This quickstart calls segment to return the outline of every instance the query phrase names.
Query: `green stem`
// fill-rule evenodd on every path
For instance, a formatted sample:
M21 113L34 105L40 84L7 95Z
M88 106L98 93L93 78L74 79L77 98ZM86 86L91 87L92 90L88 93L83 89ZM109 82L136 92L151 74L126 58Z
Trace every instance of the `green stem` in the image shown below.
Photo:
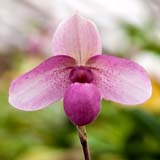
M90 160L90 155L89 148L87 142L87 135L86 131L85 126L77 126L78 133L79 137L82 147L84 155L85 160Z

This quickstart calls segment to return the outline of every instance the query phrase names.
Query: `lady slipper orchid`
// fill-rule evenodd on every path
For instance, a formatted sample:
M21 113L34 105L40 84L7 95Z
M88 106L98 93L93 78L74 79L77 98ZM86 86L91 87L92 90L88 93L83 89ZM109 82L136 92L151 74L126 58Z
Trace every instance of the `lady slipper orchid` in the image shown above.
M9 91L9 101L15 108L27 111L39 110L63 98L64 110L68 117L75 125L80 126L86 125L94 121L98 115L101 109L101 98L127 105L135 105L145 102L151 95L151 91L152 89L150 80L144 69L136 63L129 60L108 55L101 55L102 49L99 35L96 27L94 23L76 14L60 24L53 37L53 50L54 56L44 61L40 65L16 79L12 82Z

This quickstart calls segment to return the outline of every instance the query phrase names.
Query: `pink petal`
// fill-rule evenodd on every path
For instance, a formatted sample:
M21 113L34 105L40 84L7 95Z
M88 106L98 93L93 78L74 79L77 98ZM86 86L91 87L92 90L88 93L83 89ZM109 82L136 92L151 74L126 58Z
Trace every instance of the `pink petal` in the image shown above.
M12 82L12 83L9 90L9 101L11 105L18 109L31 111L32 110L37 110L47 106L48 105L62 98L64 94L64 92L66 88L70 83L69 78L69 74L70 70L68 67L72 66L75 64L75 60L68 56L56 56L48 59L32 70L21 76Z
M92 66L92 71L94 75L95 80L94 81L100 90L101 94L104 99L111 100L120 103L130 105L134 105L142 103L148 99L151 95L152 91L151 83L149 78L147 74L143 68L134 62L131 61L126 59L114 57L112 56L101 55L99 56L95 56L89 59L88 64L91 68Z
M94 121L97 117L99 113L101 108L100 103L101 99L100 94L96 86L90 83L72 83L67 89L65 93L64 100L64 109L67 115L71 121L75 124L79 126L86 125Z
M84 64L87 60L90 57L94 55L102 53L101 52L101 44L99 34L96 27L94 23L82 17L77 14L74 15L62 23L60 24L56 32L55 33L53 40L53 50L54 54L62 54L62 53L70 56L76 59L78 64Z

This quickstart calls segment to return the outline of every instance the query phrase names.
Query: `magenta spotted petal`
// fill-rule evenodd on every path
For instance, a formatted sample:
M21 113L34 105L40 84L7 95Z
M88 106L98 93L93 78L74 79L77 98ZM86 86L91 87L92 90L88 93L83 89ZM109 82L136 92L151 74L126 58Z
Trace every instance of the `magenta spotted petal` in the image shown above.
M100 103L101 99L100 94L96 86L92 84L86 83L74 83L68 87L65 93L64 100L64 109L67 115L72 122L77 125L82 126L90 123L94 121L98 115L98 114L100 111Z
M48 59L38 66L31 71L25 74L13 81L9 90L9 102L15 107L22 110L37 110L47 106L48 105L62 98L64 94L64 92L66 88L70 83L69 79L68 79L70 71L70 67L74 65L75 65L75 61L73 58L66 56L56 56Z
M148 99L151 96L152 90L150 79L149 79L147 74L143 68L137 64L129 60L121 58L113 57L115 56L99 55L101 56L96 56L89 59L88 64L92 69L93 74L95 79L94 82L100 90L102 97L107 100L111 100L120 103L128 105L134 105L142 103Z

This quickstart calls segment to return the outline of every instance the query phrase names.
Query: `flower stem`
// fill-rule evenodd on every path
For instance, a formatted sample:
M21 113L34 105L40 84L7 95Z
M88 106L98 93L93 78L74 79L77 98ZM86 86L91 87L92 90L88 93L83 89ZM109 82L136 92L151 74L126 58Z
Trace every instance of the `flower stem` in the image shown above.
M79 137L82 147L84 155L85 160L90 160L90 155L89 148L87 142L87 135L86 131L85 126L77 126L78 133Z

